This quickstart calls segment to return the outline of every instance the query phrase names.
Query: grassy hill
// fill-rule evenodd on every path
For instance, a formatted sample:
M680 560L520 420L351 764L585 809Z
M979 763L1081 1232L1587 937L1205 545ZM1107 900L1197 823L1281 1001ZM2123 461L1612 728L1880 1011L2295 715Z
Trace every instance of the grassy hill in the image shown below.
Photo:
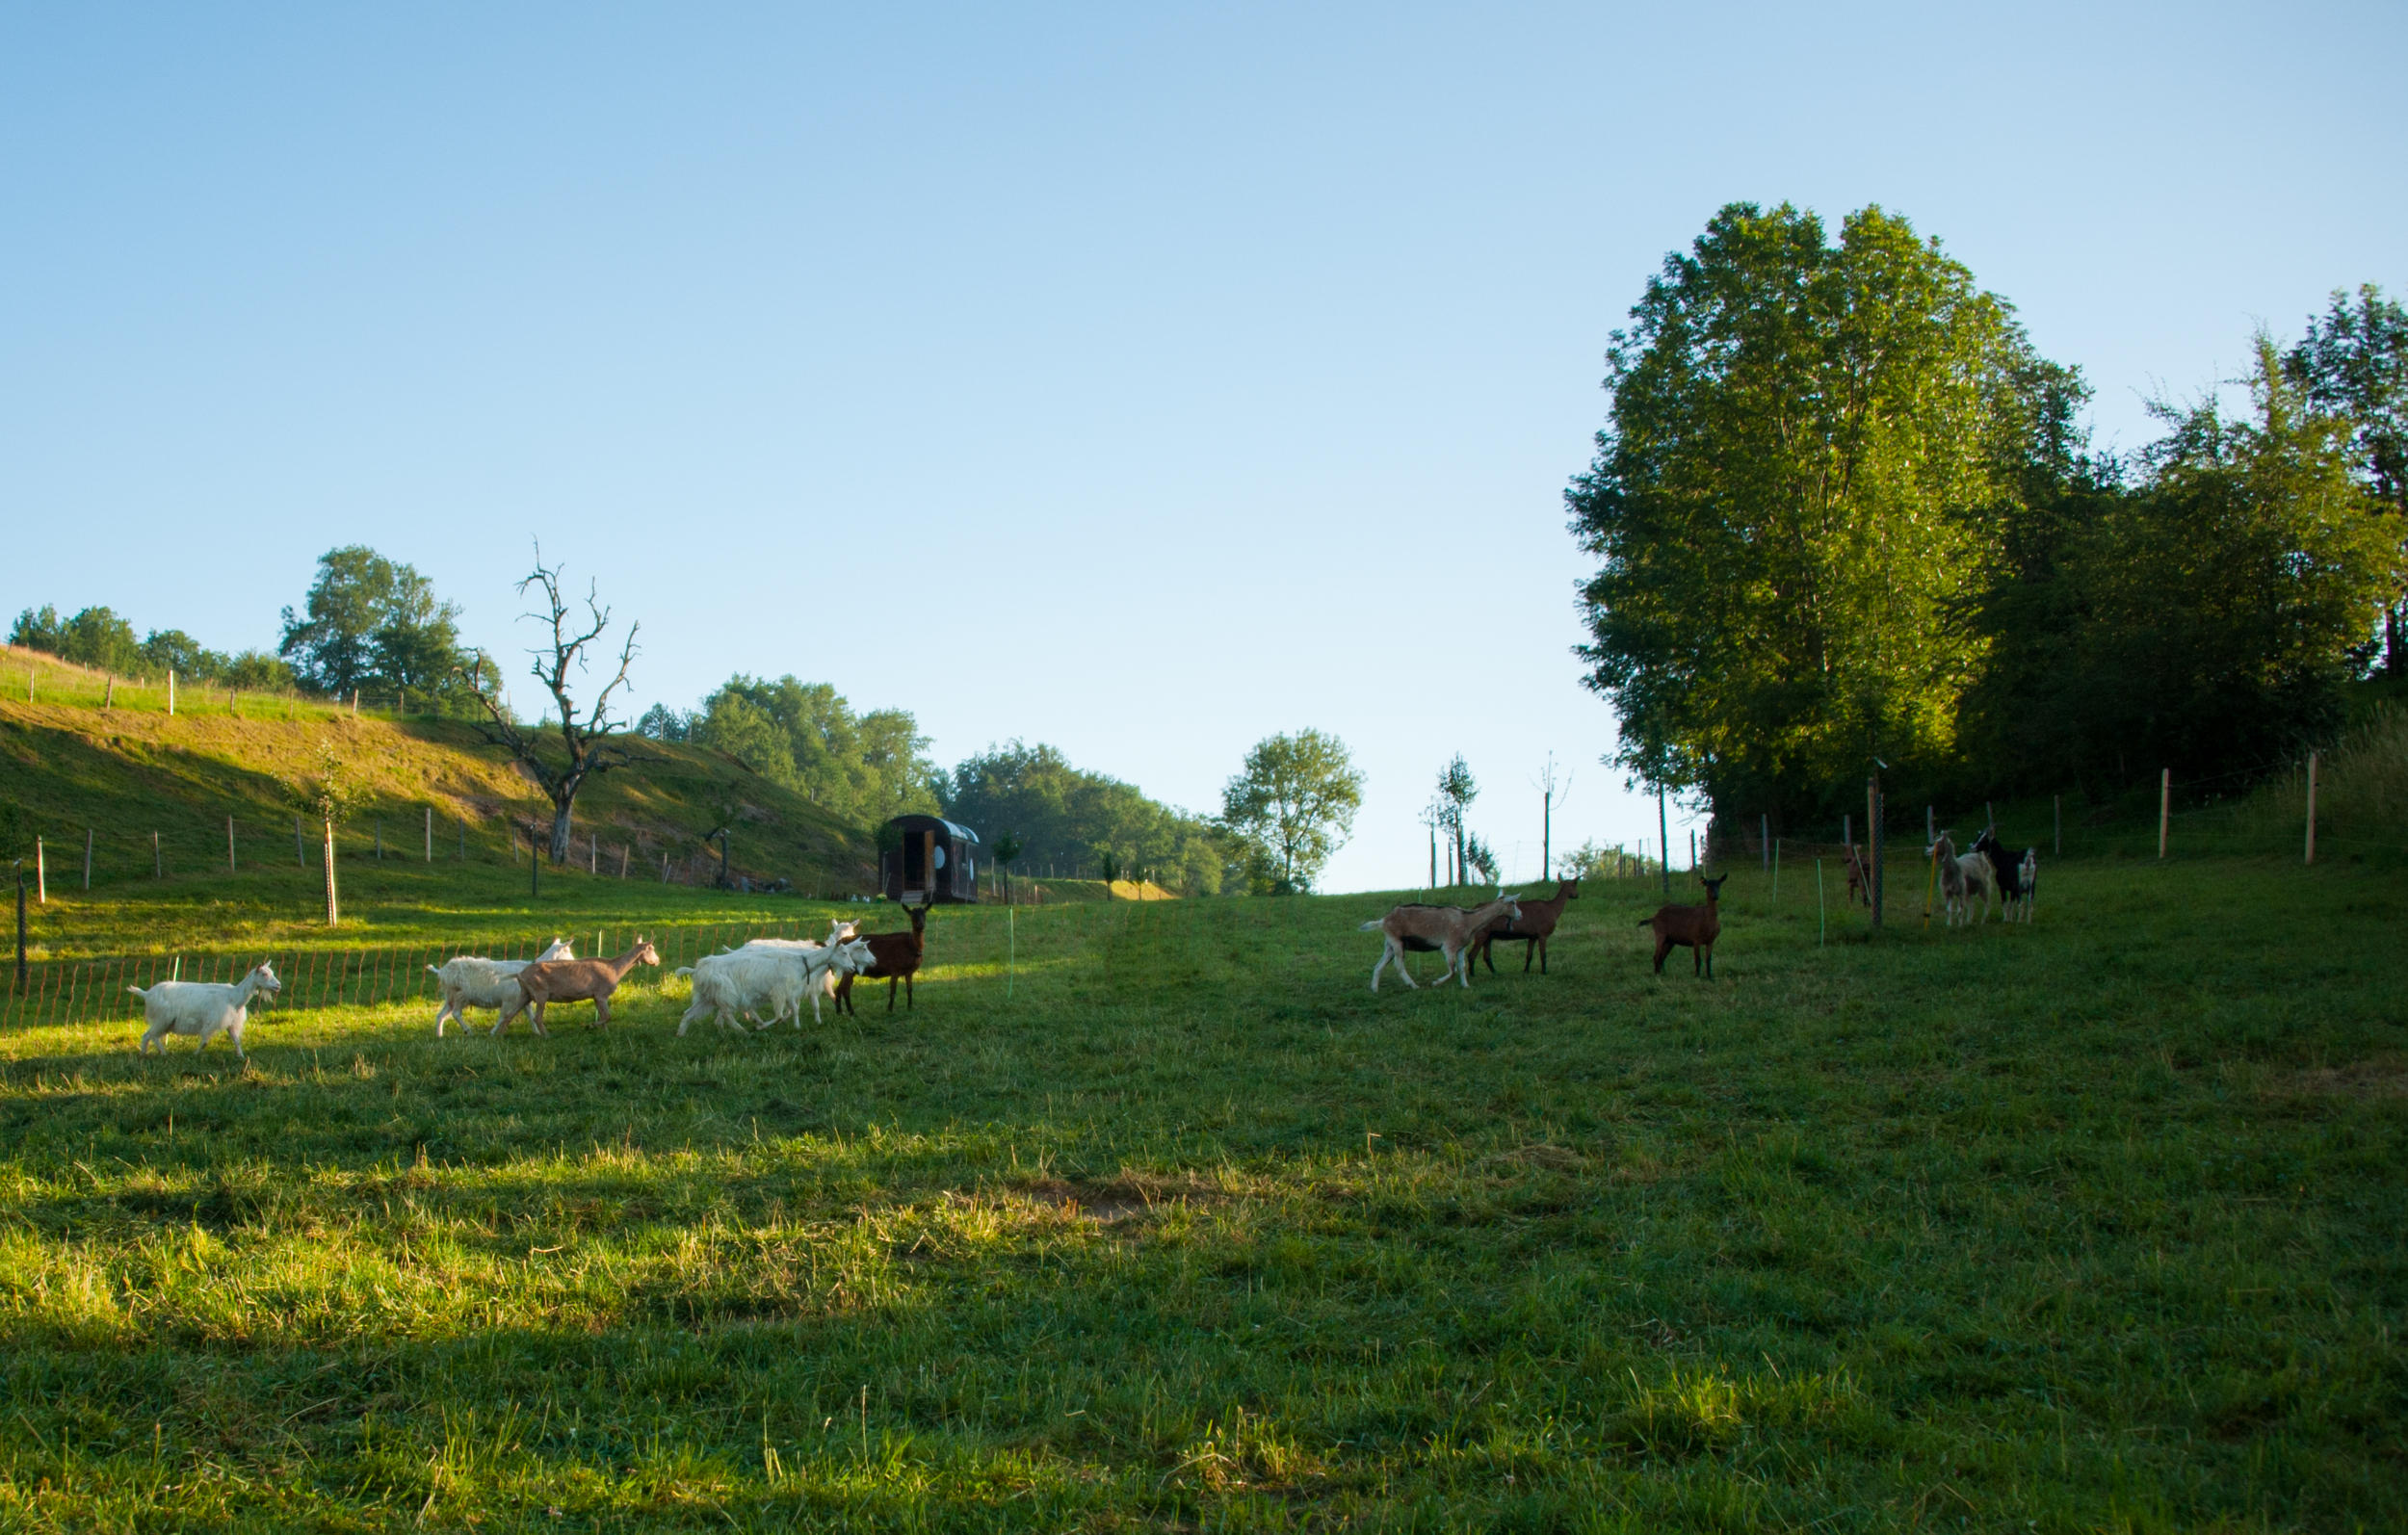
M256 1015L246 1068L222 1048L138 1058L133 1017L0 1037L0 1524L35 1528L920 1529L1557 1528L2384 1529L2408 1524L2408 1470L2395 1443L2408 1392L2408 888L2395 870L2270 858L2062 861L2029 927L1868 929L1834 902L1822 943L1811 868L1732 879L1715 982L1650 974L1643 929L1655 882L1592 883L1568 910L1548 975L1480 975L1472 990L1367 991L1378 896L940 910L915 1008L769 1033L674 1032L684 983L644 972L602 1033L564 1010L548 1038L432 1037L424 1000ZM724 896L562 880L559 910L653 923ZM396 929L470 922L425 869L377 872Z
M548 826L550 806L515 768L462 721L365 712L278 696L183 691L170 717L163 687L117 686L115 708L102 708L108 679L34 653L9 647L0 662L0 794L22 808L45 841L53 889L80 888L86 833L92 833L94 888L120 887L157 877L219 879L227 872L226 819L235 820L236 866L297 869L288 786L314 771L322 741L331 744L369 798L338 840L346 860L371 856L380 837L387 855L425 860L431 810L436 859L508 866L518 857L510 826L535 818ZM877 858L869 835L716 752L693 746L644 741L651 763L599 777L580 796L575 835L581 864L598 834L603 870L614 873L624 846L633 875L659 880L664 854L675 878L691 881L717 873L717 850L702 838L732 813L729 871L760 882L784 877L801 892L843 893L873 884Z

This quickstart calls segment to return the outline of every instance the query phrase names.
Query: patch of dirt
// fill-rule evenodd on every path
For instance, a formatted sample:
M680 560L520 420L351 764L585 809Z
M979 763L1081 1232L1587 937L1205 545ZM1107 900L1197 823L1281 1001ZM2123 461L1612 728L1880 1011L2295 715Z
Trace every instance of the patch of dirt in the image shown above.
M2341 1096L2365 1099L2408 1097L2408 1061L2394 1056L2354 1062L2339 1068L2327 1067L2298 1072L2280 1083L2277 1091L2321 1096Z
M1527 1167L1562 1172L1579 1171L1590 1165L1589 1158L1574 1149L1550 1143L1534 1143L1484 1157L1481 1160L1486 1164Z
M1103 1225L1112 1225L1147 1212L1152 1205L1145 1192L1124 1183L1101 1185L1073 1184L1058 1180L1047 1180L1017 1191L1034 1203Z

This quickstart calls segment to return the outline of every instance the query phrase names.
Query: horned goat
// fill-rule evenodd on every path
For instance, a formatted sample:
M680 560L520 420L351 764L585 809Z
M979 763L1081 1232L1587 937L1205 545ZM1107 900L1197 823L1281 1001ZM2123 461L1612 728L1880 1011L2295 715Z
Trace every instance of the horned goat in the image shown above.
M146 1054L155 1047L164 1055L164 1038L170 1033L196 1035L202 1049L217 1032L228 1033L239 1059L245 1058L243 1037L249 1006L255 996L279 994L282 985L268 962L262 962L236 984L162 980L147 988L128 986L127 991L143 999L147 1026L139 1050Z
M512 1005L520 996L516 977L529 962L575 958L570 941L557 938L534 960L497 960L477 956L456 956L439 967L426 967L436 977L443 994L443 1004L435 1017L438 1038L443 1036L447 1020L458 1020L467 1028L466 1008L481 1007L498 1010Z

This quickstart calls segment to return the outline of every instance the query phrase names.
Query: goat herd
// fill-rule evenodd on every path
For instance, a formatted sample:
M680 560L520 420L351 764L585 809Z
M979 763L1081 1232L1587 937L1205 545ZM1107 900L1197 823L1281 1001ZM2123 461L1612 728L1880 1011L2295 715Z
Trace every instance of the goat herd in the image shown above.
M840 1013L851 1012L854 980L886 978L890 1013L899 980L908 1003L925 950L926 908L914 907L908 932L860 935L851 922L836 921L824 941L757 939L675 971L693 979L692 999L676 1032L701 1018L739 1031L747 1018L761 1030L791 1018L798 1028L804 1000L819 1022L823 996L832 998ZM613 992L638 965L661 963L656 949L640 936L632 949L616 957L578 959L565 940L557 940L535 960L509 961L461 955L431 970L444 998L435 1019L438 1038L452 1019L468 1026L468 1008L496 1010L495 1036L523 1012L538 1036L550 1002L592 1002L596 1027L607 1025ZM1454 979L1468 990L1473 965L1484 961L1495 974L1491 946L1498 940L1525 942L1525 973L1534 960L1545 974L1548 944L1579 882L1566 879L1546 898L1504 896L1475 908L1405 903L1361 928L1383 933L1383 949L1370 977L1374 993L1391 963L1409 988L1416 985L1404 961L1408 952L1440 952L1446 961L1435 985ZM164 1050L168 1033L196 1036L203 1047L220 1031L227 1034L240 1059L249 1006L254 998L282 990L270 963L262 963L235 984L168 981L126 989L144 1001L146 1024L140 1051ZM2029 920L2037 880L2036 848L2009 863L1993 831L1985 830L1962 856L1945 832L1928 848L1950 925L1973 921L1973 903L2003 899L2007 920ZM1667 904L1638 924L1654 930L1656 975L1673 948L1691 949L1694 973L1711 979L1724 876L1700 879L1708 897L1702 905Z
M760 938L674 972L693 978L692 1002L676 1031L706 1016L724 1028L741 1029L739 1019L751 1018L764 1029L790 1016L799 1028L800 1005L807 997L817 1022L823 996L832 997L840 1012L854 1012L851 994L855 979L887 979L890 1013L898 980L912 1004L913 982L925 953L925 908L912 908L910 932L859 934L853 923L835 921L825 942ZM468 1025L467 1008L496 1009L495 1036L523 1011L536 1033L543 1036L545 1006L555 1002L592 1002L596 1028L609 1023L611 997L638 965L661 963L654 946L640 936L631 950L612 958L578 959L565 940L557 940L536 959L510 961L461 955L430 969L444 996L435 1019L438 1038L451 1019ZM202 1048L218 1033L225 1032L242 1059L244 1028L252 999L279 994L282 983L266 962L233 984L169 981L126 989L144 1001L146 1024L140 1050L163 1049L168 1033L196 1036Z
M1436 985L1456 978L1468 990L1472 964L1488 958L1489 946L1498 938L1525 940L1525 972L1534 949L1543 974L1547 942L1558 924L1565 901L1577 896L1577 880L1562 880L1550 899L1524 899L1505 896L1474 909L1408 902L1393 908L1382 920L1362 924L1362 930L1383 932L1384 946L1371 976L1371 990L1378 992L1382 972L1392 964L1409 987L1415 984L1403 958L1408 951L1439 951L1446 961ZM1967 853L1957 854L1949 832L1940 833L1926 849L1950 927L1973 920L1976 900L1986 922L1993 900L2002 901L2006 921L2030 921L2039 867L2035 847L2011 860L1991 828L1984 828ZM1654 973L1662 975L1667 954L1675 948L1691 949L1694 974L1713 977L1713 950L1720 932L1718 894L1728 876L1699 877L1708 897L1703 904L1667 904L1638 924L1654 930ZM1849 848L1851 893L1871 889L1854 847Z

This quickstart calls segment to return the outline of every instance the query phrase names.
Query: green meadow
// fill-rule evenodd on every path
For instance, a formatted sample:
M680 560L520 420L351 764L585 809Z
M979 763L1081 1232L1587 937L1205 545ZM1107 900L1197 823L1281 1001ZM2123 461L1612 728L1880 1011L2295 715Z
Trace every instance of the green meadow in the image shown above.
M432 1035L431 994L374 1007L258 1010L244 1064L222 1042L142 1059L135 1000L108 1021L0 1031L0 1526L14 1529L1614 1529L2380 1530L2408 1525L2408 969L2398 872L2291 857L2055 862L2030 927L1922 925L1919 870L1894 868L1889 932L1834 904L1819 943L1811 868L1733 878L1714 981L1647 968L1652 881L1586 886L1540 976L1505 949L1469 990L1367 990L1384 897L1134 902L939 910L914 1009L865 986L856 1019L676 1037L684 982L641 971L602 1032L563 1007L549 1036ZM816 927L842 908L551 874L531 901L509 873L369 866L344 874L353 926L310 930L302 870L144 889L37 913L58 954L173 946L223 958L327 944L484 943L780 919Z

